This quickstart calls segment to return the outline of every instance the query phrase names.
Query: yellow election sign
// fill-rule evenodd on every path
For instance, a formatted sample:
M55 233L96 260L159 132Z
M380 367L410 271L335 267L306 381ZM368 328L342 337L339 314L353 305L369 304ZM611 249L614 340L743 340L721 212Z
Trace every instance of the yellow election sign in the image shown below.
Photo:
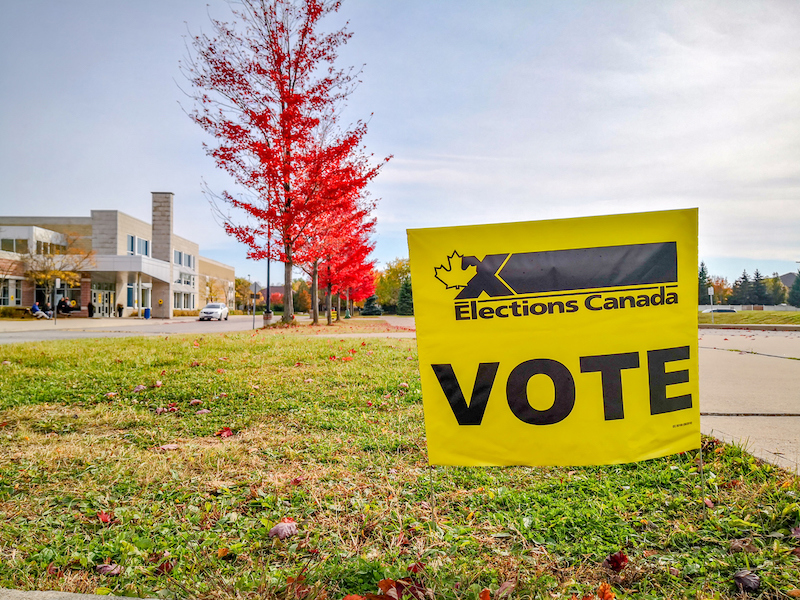
M408 234L429 460L433 465L582 465L632 462L698 448L700 443L698 394L697 279L697 209L546 221L408 230Z

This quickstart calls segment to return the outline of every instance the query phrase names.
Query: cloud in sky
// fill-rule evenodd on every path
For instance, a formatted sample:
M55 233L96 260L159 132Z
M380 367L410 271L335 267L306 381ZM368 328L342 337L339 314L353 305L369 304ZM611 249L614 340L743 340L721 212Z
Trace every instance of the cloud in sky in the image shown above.
M744 268L786 272L800 259L800 9L798 3L664 2L660 3L484 1L346 0L331 26L349 21L354 36L341 53L342 64L365 65L361 83L344 114L349 119L369 119L367 147L376 157L395 156L370 189L380 199L376 256L382 262L406 255L405 228L567 217L700 206L700 253L714 272L733 278ZM203 133L186 116L177 102L190 106L177 85L183 82L176 63L186 54L182 34L209 29L207 12L223 19L229 14L226 2L212 0L208 9L192 1L117 3L48 1L8 5L1 28L0 99L3 136L0 140L0 213L82 215L94 208L117 208L149 221L149 191L175 191L178 234L203 241L204 253L235 265L239 274L264 268L243 262L244 251L214 223L200 184L204 178L215 191L231 186L202 151Z

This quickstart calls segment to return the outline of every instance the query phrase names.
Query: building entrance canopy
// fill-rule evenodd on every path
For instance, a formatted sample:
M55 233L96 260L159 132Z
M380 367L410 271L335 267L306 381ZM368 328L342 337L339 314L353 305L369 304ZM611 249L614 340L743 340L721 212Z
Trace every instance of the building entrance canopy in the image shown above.
M116 272L122 271L133 272L138 272L163 282L167 283L171 283L171 266L168 262L141 255L100 255L94 257L94 266L86 269L86 271L97 272Z

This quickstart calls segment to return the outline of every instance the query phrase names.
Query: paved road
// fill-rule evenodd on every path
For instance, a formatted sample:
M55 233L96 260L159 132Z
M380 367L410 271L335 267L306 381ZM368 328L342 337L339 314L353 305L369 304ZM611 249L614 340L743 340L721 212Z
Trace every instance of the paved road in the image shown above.
M43 320L0 321L0 344L24 342L103 337L124 337L150 335L191 334L243 331L253 329L253 316L230 316L227 321L200 321L195 317L181 317L168 320L146 319L108 319L62 318L56 322ZM255 321L256 327L261 327L263 323L262 317L257 315Z

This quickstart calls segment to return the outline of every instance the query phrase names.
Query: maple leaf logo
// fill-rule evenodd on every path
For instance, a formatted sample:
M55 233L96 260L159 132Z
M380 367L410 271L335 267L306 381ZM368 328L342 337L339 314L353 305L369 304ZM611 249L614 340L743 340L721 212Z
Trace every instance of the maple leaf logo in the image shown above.
M469 282L477 274L477 269L475 265L471 265L466 268L461 268L461 260L463 256L454 251L448 258L446 267L443 265L439 267L435 267L435 277L440 281L445 284L446 289L456 289L465 288Z

